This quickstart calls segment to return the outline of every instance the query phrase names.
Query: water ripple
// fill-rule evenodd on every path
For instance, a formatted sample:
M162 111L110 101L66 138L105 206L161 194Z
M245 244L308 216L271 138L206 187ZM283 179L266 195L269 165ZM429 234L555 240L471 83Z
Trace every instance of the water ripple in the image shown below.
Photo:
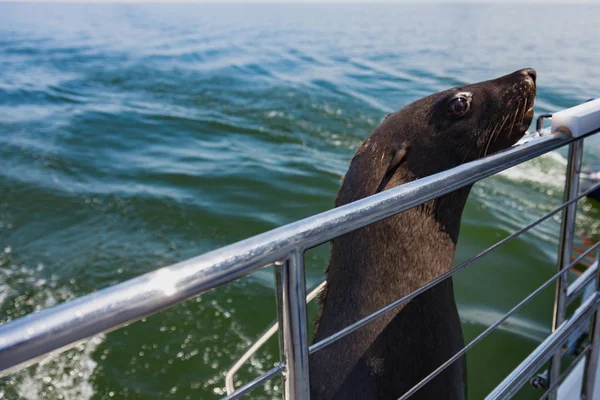
M35 292L39 279L54 278L41 291L62 301L331 208L342 177L355 150L387 113L434 91L498 76L529 65L538 69L537 113L554 111L599 96L597 6L405 5L174 5L88 4L58 5L0 4L0 275L0 305L6 308L11 301L32 308L44 302ZM271 269L108 335L105 341L80 349L73 358L90 364L77 383L66 376L71 364L59 358L52 368L31 369L13 380L0 380L0 394L50 398L89 397L91 389L101 398L218 398L223 390L222 373L275 316ZM456 261L464 259L552 209L560 200L565 151L522 165L474 186L463 221ZM456 287L467 336L472 336L554 271L558 221L552 220L457 276ZM512 350L497 355L494 342L480 344L470 356L470 398L480 398L503 375L502 366L514 365L532 344L542 338L551 315L535 311L518 316L498 333ZM240 375L244 381L272 366L278 355L275 341ZM594 204L584 201L578 214L579 230L599 231ZM320 277L328 261L325 247L309 257L309 278ZM24 385L43 375L56 383L52 394L44 383L25 393ZM586 140L586 162L597 160L598 139ZM498 362L496 369L478 368L479 357L492 354ZM259 399L276 397L280 390L275 383L256 395ZM535 305L550 311L551 294L543 294ZM41 275L29 266L39 263L46 267ZM8 289L22 287L22 296Z

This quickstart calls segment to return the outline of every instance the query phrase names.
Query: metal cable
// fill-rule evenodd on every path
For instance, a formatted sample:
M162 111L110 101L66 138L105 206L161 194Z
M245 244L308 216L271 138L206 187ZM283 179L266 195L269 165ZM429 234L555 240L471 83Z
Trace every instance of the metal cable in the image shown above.
M467 345L448 360L441 365L435 370L399 398L399 400L404 400L408 398L443 371L454 362L468 351L500 325L504 322L524 305L528 303L532 298L555 282L556 279L569 271L571 267L575 265L588 254L599 247L600 247L600 242L597 242L577 259L567 267L555 274L500 318L486 329Z
M239 399L243 395L251 391L257 386L270 379L274 376L281 372L285 367L284 363L279 363L277 366L252 381L241 387L234 392L221 399L224 400L228 400Z

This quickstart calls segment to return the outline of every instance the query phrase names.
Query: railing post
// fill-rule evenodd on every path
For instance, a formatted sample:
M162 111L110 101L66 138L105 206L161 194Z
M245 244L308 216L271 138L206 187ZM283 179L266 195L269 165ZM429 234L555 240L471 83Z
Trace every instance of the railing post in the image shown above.
M570 265L574 233L577 203L573 203L563 210L558 257L558 271L562 270ZM564 193L564 202L569 201L578 196L579 186L579 178L581 167L583 148L583 140L578 140L569 145L569 151ZM566 272L557 280L552 327L553 333L564 322L566 314L566 306L568 283L568 278ZM550 365L549 386L558 379L561 371L561 364L562 354L560 349L553 357ZM549 400L556 400L557 391L553 390L549 395Z
M283 373L284 385L284 398L295 400L310 399L309 361L308 346L306 300L306 293L305 274L303 262L303 252L296 250L282 263L275 263L279 317L281 358L285 365L285 369Z
M593 315L592 319L590 336L591 350L588 356L587 355L583 383L583 398L587 400L596 400L600 399L600 391L596 384L596 378L598 373L598 369L600 342L600 313L597 309ZM598 292L600 285L600 269L599 267L596 273L595 291ZM600 250L597 250L596 255L596 262L600 263ZM594 395L595 390L599 395Z

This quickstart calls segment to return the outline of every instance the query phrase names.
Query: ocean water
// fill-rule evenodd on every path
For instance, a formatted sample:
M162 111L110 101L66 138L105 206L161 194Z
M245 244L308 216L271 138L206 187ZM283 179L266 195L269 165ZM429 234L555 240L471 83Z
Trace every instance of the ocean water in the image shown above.
M537 114L555 111L600 95L598 5L393 5L389 4L271 5L122 5L10 4L0 4L0 323L331 208L341 179L357 147L388 112L441 89L496 77L525 66L538 69ZM276 316L272 272L270 268L114 332L96 338L64 354L0 380L0 399L214 399L224 395L224 372ZM560 220L556 217L457 274L455 288L466 340L472 339L554 273ZM474 187L464 215L456 262L464 260L561 203L566 151L557 151L480 182ZM550 333L553 289L545 291L468 354L468 384L471 399L480 399ZM275 338L238 374L240 384L271 368L279 357ZM598 206L585 199L579 205L577 233L597 235L600 224ZM306 254L308 285L318 282L328 262L326 245ZM278 398L281 393L279 378L253 393L252 398ZM585 162L597 161L598 139L587 139ZM537 398L541 393L526 387L518 398ZM311 321L317 309L310 307Z

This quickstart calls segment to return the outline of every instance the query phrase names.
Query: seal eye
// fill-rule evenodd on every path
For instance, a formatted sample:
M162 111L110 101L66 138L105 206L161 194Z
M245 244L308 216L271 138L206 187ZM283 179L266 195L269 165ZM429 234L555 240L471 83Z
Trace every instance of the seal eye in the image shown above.
M449 101L449 105L448 112L450 116L458 117L462 116L468 112L470 107L470 103L468 99L464 97L456 97Z

